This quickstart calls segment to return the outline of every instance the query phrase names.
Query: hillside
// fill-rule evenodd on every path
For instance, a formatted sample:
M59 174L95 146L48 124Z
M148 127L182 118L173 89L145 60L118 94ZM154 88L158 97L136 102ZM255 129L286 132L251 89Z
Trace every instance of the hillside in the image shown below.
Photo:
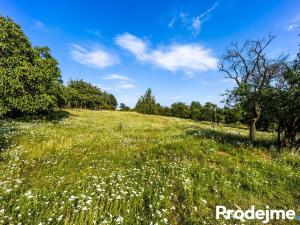
M238 128L221 125L214 128L209 123L199 123L181 119L143 115L131 112L69 110L69 117L58 121L12 122L6 121L1 128L2 142L9 141L1 155L0 171L0 224L40 224L201 224L220 224L215 219L215 205L224 205L230 208L247 208L251 205L262 208L268 205L275 208L294 209L300 205L300 158L299 154L286 151L276 152L275 147L267 147L274 135L269 133L258 133L258 146L252 146L246 141L247 129L242 127Z

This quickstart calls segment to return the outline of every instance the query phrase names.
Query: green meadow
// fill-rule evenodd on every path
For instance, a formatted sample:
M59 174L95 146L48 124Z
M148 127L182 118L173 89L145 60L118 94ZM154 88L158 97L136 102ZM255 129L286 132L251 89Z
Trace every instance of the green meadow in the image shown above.
M67 110L69 116L57 120L49 119L30 121L20 120L2 121L0 141L3 148L0 157L0 224L146 224L150 225L161 224L230 224L225 220L215 221L215 205L222 205L234 209L247 209L252 205L263 210L267 204L272 208L300 210L300 158L299 153L283 149L279 151L274 147L275 134L258 132L257 142L253 145L248 142L248 129L242 126L217 125L176 118L140 114L131 112L75 110ZM276 224L293 224L298 222L280 220ZM247 221L243 224L261 224L261 221Z

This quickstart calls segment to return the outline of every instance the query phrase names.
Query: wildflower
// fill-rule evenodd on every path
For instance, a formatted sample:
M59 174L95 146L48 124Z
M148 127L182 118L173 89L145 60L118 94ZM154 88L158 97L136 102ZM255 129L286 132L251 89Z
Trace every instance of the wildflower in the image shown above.
M115 220L117 223L118 224L124 223L123 222L123 217L122 216L118 216Z
M121 198L121 195L119 195L115 198L118 200L122 199Z
M10 193L12 190L13 189L6 189L6 193Z
M57 221L61 221L63 217L63 215L60 215L57 219Z
M73 201L77 199L77 197L73 195L71 195L69 199L71 201Z

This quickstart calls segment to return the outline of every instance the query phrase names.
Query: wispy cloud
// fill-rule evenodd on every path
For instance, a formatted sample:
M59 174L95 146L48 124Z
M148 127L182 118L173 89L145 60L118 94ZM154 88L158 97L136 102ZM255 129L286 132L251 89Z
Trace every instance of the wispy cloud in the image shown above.
M115 74L108 74L104 75L103 79L106 80L113 80L128 81L132 81L132 79L131 79L126 76L114 73Z
M118 89L134 89L135 87L135 85L134 84L122 81L120 82L116 85L117 90Z
M138 60L145 61L150 60L151 56L149 56L148 51L149 51L147 43L143 40L135 36L128 33L123 33L125 34L118 35L115 39L116 44L123 48L124 48L136 56Z
M108 74L104 75L102 79L107 80L115 81L118 83L114 83L110 88L112 90L129 89L134 89L135 87L134 81L126 76L119 74L114 73L112 74Z
M73 60L81 64L85 65L89 67L101 69L107 67L120 63L118 57L111 53L98 46L91 47L90 49L83 48L82 46L75 44L71 44L71 49L70 54Z
M212 6L199 16L202 18L206 18L209 17L211 12L216 9L219 3L217 2L215 2Z
M169 28L173 27L176 21L176 17L173 17L169 23L168 26Z
M189 30L193 32L194 35L198 35L201 30L203 23L209 20L210 17L212 12L216 9L219 3L217 2L216 1L213 5L204 12L199 15L194 16L189 14L190 13L182 12L178 13L176 17L176 15L172 17L171 21L169 22L168 27L170 28L174 27L174 26L177 21L181 21L181 24Z
M48 30L47 26L42 22L38 20L36 20L33 25L33 27L35 30L44 31L42 32L47 32Z
M136 59L142 62L147 62L152 64L158 67L174 72L178 71L182 71L186 74L190 75L196 72L200 72L208 70L217 68L217 59L211 55L211 50L205 48L198 44L172 44L168 46L163 46L159 48L155 49L151 49L146 41L131 34L125 33L116 37L116 44L125 49L134 55Z
M291 31L297 28L300 28L300 13L293 17L289 22L284 28L285 30L290 31Z

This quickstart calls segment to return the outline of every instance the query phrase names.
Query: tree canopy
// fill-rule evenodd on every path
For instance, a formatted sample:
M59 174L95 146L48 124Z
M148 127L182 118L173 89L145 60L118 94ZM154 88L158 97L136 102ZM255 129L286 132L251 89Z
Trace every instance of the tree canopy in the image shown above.
M46 112L56 107L64 105L64 98L61 93L63 88L60 71L58 67L58 62L51 56L50 49L46 47L33 47L28 39L25 35L20 27L9 18L7 18L0 16L0 117L7 116L30 115Z
M72 80L70 81L69 81L66 87L67 105L70 107L80 108L95 109L110 109L115 110L117 106L117 101L114 95L102 91L100 88L82 80Z
M225 73L226 77L235 81L236 87L229 93L229 99L234 101L242 106L249 118L248 121L250 130L249 134L252 141L255 141L256 131L256 123L260 118L263 106L263 97L264 93L271 85L273 80L282 73L284 66L284 59L281 58L277 59L269 59L266 54L266 49L270 44L274 38L273 34L268 36L269 37L258 40L248 40L241 44L235 43L224 54L219 63L219 70Z
M157 114L158 107L154 96L152 94L152 90L149 88L148 88L144 95L139 98L135 107L135 110L138 112L146 114Z

